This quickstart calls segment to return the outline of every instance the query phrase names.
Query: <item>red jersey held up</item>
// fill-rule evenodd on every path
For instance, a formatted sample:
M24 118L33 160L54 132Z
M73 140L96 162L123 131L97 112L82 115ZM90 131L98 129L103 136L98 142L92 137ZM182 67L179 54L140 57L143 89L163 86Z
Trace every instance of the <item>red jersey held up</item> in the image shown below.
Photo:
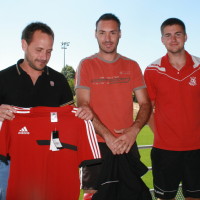
M73 112L73 107L69 106L63 107L39 107L31 108L25 113L23 109L19 109L21 113L15 113L15 119L11 121L5 120L2 125L0 133L0 158L2 159L9 155L11 159L10 171L10 175L8 183L7 196L7 200L75 200L79 198L80 189L79 172L79 167L89 164L99 162L100 153L95 133L91 121L84 121L76 117ZM56 132L56 136L51 134ZM52 148L52 144L54 144L54 148Z

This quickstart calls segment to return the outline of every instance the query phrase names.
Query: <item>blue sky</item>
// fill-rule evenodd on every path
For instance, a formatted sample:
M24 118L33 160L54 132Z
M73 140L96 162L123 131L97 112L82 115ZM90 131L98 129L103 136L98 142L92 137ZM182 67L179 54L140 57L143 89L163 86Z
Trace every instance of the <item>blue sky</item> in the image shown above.
M121 54L137 61L143 71L149 63L164 55L166 51L160 40L160 26L163 21L170 17L175 17L179 18L185 22L188 36L188 40L185 46L186 50L193 55L200 57L200 0L108 0L36 0L32 1L24 0L8 0L0 2L0 25L1 29L0 34L0 70L16 63L18 59L23 58L24 54L21 48L21 33L24 27L31 22L36 21L40 21L46 23L54 30L55 34L54 48L51 59L48 65L60 72L64 63L64 52L61 48L61 42L71 42L66 51L66 63L76 69L81 59L98 52L98 46L94 35L95 27L95 23L99 16L107 12L111 12L118 16L121 21L122 37L119 42L118 51Z

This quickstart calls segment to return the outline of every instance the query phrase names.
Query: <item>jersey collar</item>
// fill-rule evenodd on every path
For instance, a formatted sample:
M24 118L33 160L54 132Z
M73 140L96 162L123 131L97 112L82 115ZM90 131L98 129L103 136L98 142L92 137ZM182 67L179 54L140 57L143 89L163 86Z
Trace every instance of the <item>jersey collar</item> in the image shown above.
M182 69L179 71L184 70L186 69L184 68L190 68L192 67L193 69L194 63L193 59L192 61L192 56L186 51L185 50L186 56L186 62ZM170 64L168 54L167 54L163 57L162 61L161 66L163 66L167 69L169 69L178 71Z
M20 67L20 65L24 60L25 59L21 59L17 61L16 66L17 71L18 75L20 75L26 72ZM45 74L49 75L49 71L48 66L45 66L44 71Z

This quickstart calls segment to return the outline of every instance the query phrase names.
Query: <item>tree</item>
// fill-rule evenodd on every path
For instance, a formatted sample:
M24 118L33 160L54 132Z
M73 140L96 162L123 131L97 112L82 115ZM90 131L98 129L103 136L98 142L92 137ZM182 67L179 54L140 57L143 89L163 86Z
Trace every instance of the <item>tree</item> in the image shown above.
M75 72L75 71L72 66L65 65L67 66L63 67L61 73L65 76L67 80L74 95L75 95L74 86Z
M61 72L67 79L67 80L71 79L75 79L75 72L72 66L65 65L67 66L63 67Z

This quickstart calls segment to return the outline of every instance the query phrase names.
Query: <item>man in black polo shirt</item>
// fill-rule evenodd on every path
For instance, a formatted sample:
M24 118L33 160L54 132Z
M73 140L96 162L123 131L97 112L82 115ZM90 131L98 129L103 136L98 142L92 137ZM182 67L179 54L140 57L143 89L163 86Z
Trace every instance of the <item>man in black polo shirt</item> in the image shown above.
M42 23L38 22L29 24L22 32L22 48L24 52L24 59L19 60L16 64L1 71L0 72L0 122L6 119L11 120L14 118L14 109L10 105L21 107L48 106L53 107L61 106L67 104L73 104L73 96L70 88L67 81L63 75L58 72L47 66L47 64L51 56L53 46L54 38L54 34L50 27ZM0 161L0 199L3 200L5 199L5 193L7 185L7 182L9 167Z
M34 77L32 72L28 72L30 69L26 70L26 66L23 67L27 61L26 62L26 58L20 60L14 65L1 71L0 74L0 103L22 107L47 106L54 107L59 106L65 104L73 104L73 96L70 88L65 77L63 75L49 67L45 66L41 70L37 70Z

